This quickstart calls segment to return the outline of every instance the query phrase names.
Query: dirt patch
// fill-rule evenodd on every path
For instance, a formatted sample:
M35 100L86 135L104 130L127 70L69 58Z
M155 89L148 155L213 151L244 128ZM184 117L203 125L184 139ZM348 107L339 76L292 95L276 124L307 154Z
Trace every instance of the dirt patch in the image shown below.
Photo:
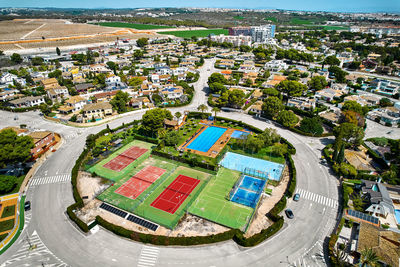
M77 185L78 191L79 193L82 197L87 196L87 198L83 199L85 204L89 203L92 200L102 192L109 187L109 184L103 179L99 177L92 177L90 173L84 172L79 172L78 174Z

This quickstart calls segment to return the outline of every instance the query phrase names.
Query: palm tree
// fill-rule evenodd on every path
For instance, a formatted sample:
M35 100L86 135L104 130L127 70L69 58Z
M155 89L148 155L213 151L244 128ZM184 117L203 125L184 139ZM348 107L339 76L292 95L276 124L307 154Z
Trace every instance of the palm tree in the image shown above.
M339 244L337 244L336 249L333 250L333 256L336 264L341 267L343 266L347 266L346 264L346 260L347 256L345 252L339 248ZM347 245L348 244L344 244L346 248Z
M217 116L217 113L221 110L217 107L213 107L212 110L213 113L214 111L214 119L215 121L215 117Z
M208 107L204 104L200 104L202 105L199 105L197 109L203 113L204 113L204 111L208 110Z
M179 111L175 113L175 117L177 118L178 124L179 126L179 120L182 116L182 115ZM178 126L178 130L179 132L179 128Z
M163 139L164 138L166 134L166 130L164 128L160 128L159 130L158 128L158 137L159 139Z
M361 256L360 261L362 265L360 266L364 267L369 266L373 267L378 266L379 257L376 254L374 250L371 249L373 248L366 248L361 251Z

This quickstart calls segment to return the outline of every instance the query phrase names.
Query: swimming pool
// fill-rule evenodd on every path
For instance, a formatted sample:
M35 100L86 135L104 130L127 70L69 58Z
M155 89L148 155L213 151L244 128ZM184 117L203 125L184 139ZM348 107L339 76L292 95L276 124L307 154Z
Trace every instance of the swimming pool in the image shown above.
M240 138L244 138L248 135L250 134L247 132L236 130L231 134L231 138L239 139Z
M395 209L395 217L398 225L399 223L400 225L400 210L399 209Z
M211 126L206 128L203 132L192 141L187 148L203 152L207 152L221 136L225 133L227 129L213 126Z
M259 171L262 177L264 173L268 173L268 179L279 181L283 170L284 169L284 165L264 160L243 155L231 152L227 152L220 164L221 165L226 168L239 171L248 174L257 176L256 173ZM254 174L250 174L245 170L251 170Z

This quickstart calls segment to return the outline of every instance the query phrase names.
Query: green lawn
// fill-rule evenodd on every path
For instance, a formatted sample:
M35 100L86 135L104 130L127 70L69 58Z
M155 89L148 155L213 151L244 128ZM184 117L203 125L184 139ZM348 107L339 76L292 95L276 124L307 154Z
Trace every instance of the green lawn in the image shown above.
M229 34L227 29L206 29L208 30L204 30L180 31L176 31L158 32L161 34L173 35L177 37L186 38L190 38L194 36L197 37L206 37L211 34L219 35L222 34L227 35Z
M1 218L5 218L10 216L14 216L15 214L15 205L11 206L8 206L4 207L1 217Z
M15 219L11 219L9 220L1 221L0 224L0 232L7 231L7 230L11 230L14 226Z
M323 26L322 25L323 29L328 30L343 30L348 31L349 29L349 27L343 26Z
M95 172L99 176L113 181L117 181L124 177L139 165L146 159L148 158L151 152L151 148L155 145L153 144L137 140L135 140L130 143L124 146L110 155L110 156L104 159L89 169L88 171L92 173ZM119 172L103 167L107 163L132 146L138 146L149 150L129 165Z
M303 25L308 25L313 24L313 21L309 20L300 19L296 18L292 18L290 21L290 24Z
M147 24L123 23L121 22L100 22L102 23L97 23L97 25L111 27L127 28L131 28L139 30L162 29L169 28L176 28L172 26L155 25Z
M277 22L277 19L274 17L266 17L264 20L268 21Z
M143 203L138 206L134 213L149 220L159 224L172 230L178 223L181 218L184 214L187 209L196 198L201 191L207 183L207 180L210 179L211 175L207 173L199 171L186 167L180 166L166 179L158 186L150 196L145 199ZM183 175L191 177L197 179L201 180L200 182L192 192L179 207L174 214L172 214L157 208L151 206L151 203L173 182L179 175Z
M136 207L156 188L177 168L177 165L161 159L151 157L147 159L140 165L131 172L117 182L102 193L97 198L103 201L111 204L129 212L133 212ZM161 176L140 195L136 199L132 199L119 194L115 192L119 187L127 181L135 174L147 166L155 166L166 170L164 174Z
M253 212L252 208L228 200L229 193L240 176L239 172L231 170L221 167L217 175L211 179L199 196L194 202L189 209L189 212L195 215L228 227L240 229L245 232Z
M233 18L236 20L242 20L245 18L242 16L234 16Z

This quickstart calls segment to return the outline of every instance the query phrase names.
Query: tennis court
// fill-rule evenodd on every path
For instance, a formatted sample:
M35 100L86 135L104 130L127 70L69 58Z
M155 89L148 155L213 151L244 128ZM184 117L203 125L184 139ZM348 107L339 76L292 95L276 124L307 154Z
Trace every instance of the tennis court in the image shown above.
M190 177L182 175L179 175L151 204L151 206L167 212L173 214L185 200L198 184L200 180Z
M119 194L128 198L135 199L143 192L161 176L166 170L153 166L147 166L141 170L136 174L117 189L115 193Z
M257 176L267 178L272 180L279 181L285 165L269 161L251 157L231 152L227 152L224 158L221 160L220 165L226 168L239 171L253 176Z
M240 229L244 232L247 227L253 214L254 209L231 201L229 199L229 194L240 176L240 172L228 169L222 167L216 176L211 179L199 196L193 203L189 209L189 212L194 215L201 217L219 224L232 228Z
M126 150L122 153L110 161L103 165L103 167L119 172L125 168L131 163L134 161L146 152L149 150L144 148L133 146Z
M144 161L150 156L150 149L155 145L150 143L149 143L138 140L135 140L114 152L109 156L88 169L89 173L94 173L99 176L113 181L115 182L123 178L127 178L127 175Z

